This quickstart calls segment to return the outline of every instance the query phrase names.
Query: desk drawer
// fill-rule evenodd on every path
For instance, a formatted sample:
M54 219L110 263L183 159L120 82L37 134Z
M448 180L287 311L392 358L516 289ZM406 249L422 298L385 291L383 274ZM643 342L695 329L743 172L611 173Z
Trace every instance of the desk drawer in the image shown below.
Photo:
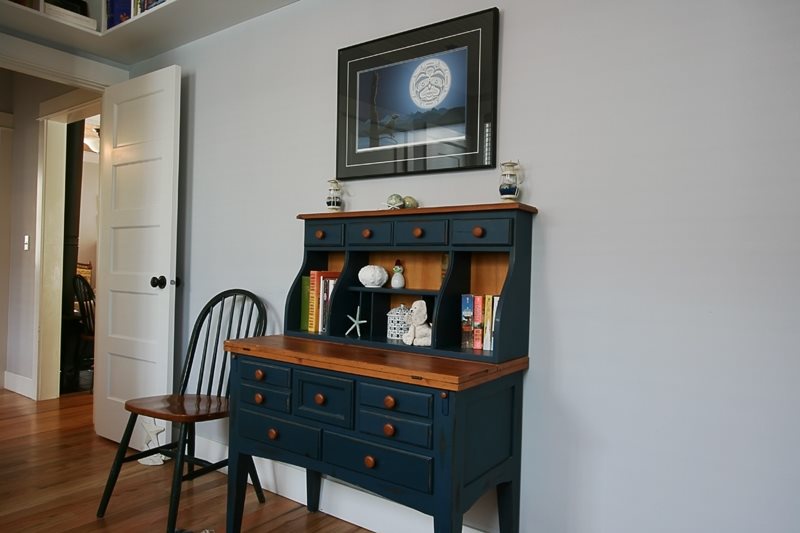
M257 409L268 409L288 413L290 410L290 395L289 391L271 389L264 387L260 387L247 384L243 384L240 390L240 395L242 402L250 405Z
M294 381L294 413L299 416L328 423L347 428L353 428L353 380L340 378L304 371L296 370Z
M405 418L387 416L386 413L362 409L359 413L359 420L358 424L360 432L384 438L388 442L396 441L431 449L432 427L429 422L421 422Z
M324 447L323 460L361 474L370 476L419 491L429 493L432 489L432 457L407 452L328 432L323 435Z
M346 230L348 244L353 245L380 245L391 244L392 238L392 222L363 222L361 223L349 223Z
M398 245L443 245L447 244L447 230L448 228L446 220L437 220L433 221L399 221L395 222L395 243Z
M452 241L454 245L509 245L512 241L512 219L472 219L470 220L457 220L453 222L453 232Z
M242 436L251 439L303 456L316 459L320 458L321 430L274 417L254 412L247 409L240 409L239 432Z
M363 383L359 383L359 403L364 406L368 406L391 411L430 418L433 399L431 394L404 390L391 387Z
M318 246L343 246L343 229L342 224L320 224L308 222L305 227L305 246L309 247Z
M248 360L244 359L241 362L241 369L240 374L244 382L258 383L280 387L288 388L290 385L290 369L259 362L251 359Z

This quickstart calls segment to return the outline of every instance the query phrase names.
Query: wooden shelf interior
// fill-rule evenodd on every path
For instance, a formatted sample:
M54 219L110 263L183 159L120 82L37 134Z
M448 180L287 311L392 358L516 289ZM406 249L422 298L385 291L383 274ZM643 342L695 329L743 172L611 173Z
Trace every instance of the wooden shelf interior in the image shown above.
M498 295L502 292L503 286L508 275L509 253L487 253L473 252L471 255L471 272L469 293L479 295Z

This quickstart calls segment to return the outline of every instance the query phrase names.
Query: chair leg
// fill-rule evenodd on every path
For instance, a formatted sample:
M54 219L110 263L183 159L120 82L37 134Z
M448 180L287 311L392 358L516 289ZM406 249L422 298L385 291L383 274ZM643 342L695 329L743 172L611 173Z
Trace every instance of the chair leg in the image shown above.
M104 516L108 504L120 472L123 460L125 458L131 437L138 415L135 413L131 413L125 430L122 439L119 444L118 448L104 491L97 513L97 517L100 518Z
M265 497L263 491L254 463L251 460L248 470L249 475L253 485L254 490L256 494L257 498L260 503L265 503Z
M195 423L188 423L188 428L187 439L188 437L187 446L187 451L186 455L190 457L195 457ZM190 462L187 465L188 473L194 473L194 464Z
M184 459L187 443L188 424L181 424L179 440L174 461L174 468L167 527L167 533L174 533L176 528L177 516L181 492L181 486L183 474L183 467Z

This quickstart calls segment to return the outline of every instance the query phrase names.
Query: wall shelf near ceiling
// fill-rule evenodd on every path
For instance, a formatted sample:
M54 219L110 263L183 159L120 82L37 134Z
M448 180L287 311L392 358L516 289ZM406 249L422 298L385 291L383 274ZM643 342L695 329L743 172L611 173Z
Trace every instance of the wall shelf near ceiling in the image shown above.
M107 29L106 0L87 0L88 16L68 12L44 0L0 0L0 32L47 45L73 54L98 57L126 65L133 64L292 3L298 0L265 0L258 2L221 2L217 0L167 0L144 11L140 7L140 0L122 0L130 3L131 18Z

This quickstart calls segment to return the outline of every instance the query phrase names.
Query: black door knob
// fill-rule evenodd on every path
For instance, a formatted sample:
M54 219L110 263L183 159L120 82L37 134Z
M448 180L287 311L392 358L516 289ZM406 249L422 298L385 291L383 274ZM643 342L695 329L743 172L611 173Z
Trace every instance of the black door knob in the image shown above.
M164 275L158 277L154 276L151 278L150 283L151 287L156 288L163 289L166 287L167 281Z

